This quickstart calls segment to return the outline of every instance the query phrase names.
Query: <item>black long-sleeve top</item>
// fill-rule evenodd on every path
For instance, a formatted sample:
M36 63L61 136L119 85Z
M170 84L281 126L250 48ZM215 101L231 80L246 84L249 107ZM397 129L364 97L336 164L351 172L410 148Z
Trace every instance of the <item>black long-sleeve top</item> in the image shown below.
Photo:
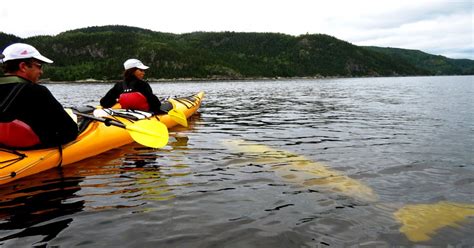
M148 83L142 80L135 80L128 82L121 82L117 82L106 94L100 101L101 106L107 108L111 107L116 104L119 97L126 89L130 89L135 92L139 92L143 94L147 100L151 112L155 113L160 113L160 108L161 104L157 96L153 94L151 87Z
M19 83L0 83L0 103L4 101L16 85L21 84L25 84L5 111L0 111L0 121L8 122L17 119L22 121L29 125L39 138L41 143L40 147L52 147L67 143L75 139L78 135L78 126L52 94L46 87L16 76L7 76L5 77L0 77L0 82L8 77L13 77L6 80L11 82L13 78Z

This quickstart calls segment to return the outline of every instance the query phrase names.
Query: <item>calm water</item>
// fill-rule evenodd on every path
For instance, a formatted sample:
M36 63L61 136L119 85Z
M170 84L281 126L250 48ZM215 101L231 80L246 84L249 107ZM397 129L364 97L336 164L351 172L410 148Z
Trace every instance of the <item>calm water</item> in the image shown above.
M0 187L0 247L261 247L336 247L349 246L374 247L426 245L439 247L454 246L474 246L474 76L465 77L421 77L228 82L152 83L153 90L160 96L188 95L204 89L206 93L200 113L193 118L190 127L170 130L170 145L158 150L145 148L135 144L123 147L60 169L49 171ZM65 106L95 105L111 85L91 84L49 84L49 88ZM447 219L456 214L466 213L451 224L444 224L429 233L428 238L416 241L401 230L403 224L395 216L398 211L409 206L424 206L422 211L408 210L413 222ZM371 197L364 197L363 192L352 189L365 189L373 191Z

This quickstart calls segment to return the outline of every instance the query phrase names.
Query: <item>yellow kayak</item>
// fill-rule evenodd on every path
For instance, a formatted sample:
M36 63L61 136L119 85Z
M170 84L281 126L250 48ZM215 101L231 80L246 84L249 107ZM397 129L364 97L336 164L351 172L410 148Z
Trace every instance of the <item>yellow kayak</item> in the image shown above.
M126 129L115 126L108 126L104 122L96 121L92 121L78 137L76 140L62 146L62 149L56 148L52 148L33 150L13 150L0 148L0 184L5 184L18 179L44 171L59 166L64 166L102 153L115 148L134 142L134 140ZM199 108L205 92L200 92L194 95L186 97L172 98L168 99L175 109L183 113L188 118L194 114ZM178 123L167 114L161 115L151 116L156 120L157 117L167 128L175 127ZM123 117L113 116L114 120L119 121L125 124L135 122Z

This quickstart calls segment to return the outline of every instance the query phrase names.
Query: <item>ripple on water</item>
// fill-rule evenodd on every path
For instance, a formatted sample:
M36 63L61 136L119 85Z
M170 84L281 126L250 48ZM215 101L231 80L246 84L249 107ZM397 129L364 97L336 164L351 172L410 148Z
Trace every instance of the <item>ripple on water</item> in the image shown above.
M474 229L472 218L435 230L428 241L413 242L401 230L402 225L393 214L407 206L425 204L433 206L442 201L471 203L474 181L472 151L473 144L472 77L406 77L401 78L384 78L227 82L153 83L152 87L160 96L189 94L202 89L207 93L199 113L190 122L190 127L170 130L170 143L164 149L148 149L135 144L119 148L61 169L55 169L0 187L0 246L11 247L42 245L68 247L80 246L95 247L283 247L405 246L427 245L438 246L472 245ZM66 106L97 105L97 99L111 87L106 84L56 84L47 86ZM243 140L281 151L268 154L254 154L222 146L224 140ZM348 193L347 187L359 185L361 189L369 189L379 200L369 201L358 198L359 191ZM308 161L300 165L302 156ZM306 170L297 167L306 164Z

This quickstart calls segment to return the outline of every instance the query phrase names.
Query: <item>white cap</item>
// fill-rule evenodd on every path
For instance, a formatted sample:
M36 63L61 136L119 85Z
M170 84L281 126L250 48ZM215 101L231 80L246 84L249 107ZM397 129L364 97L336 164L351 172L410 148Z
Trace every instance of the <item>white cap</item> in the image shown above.
M6 47L2 53L4 57L2 62L5 62L11 60L21 59L34 58L40 61L47 63L53 63L53 61L40 54L38 50L32 46L27 44L21 43L15 43L11 45L7 47Z
M149 67L143 64L140 60L136 59L129 59L124 62L124 66L125 70L131 69L132 68L136 68L144 70L148 69Z

